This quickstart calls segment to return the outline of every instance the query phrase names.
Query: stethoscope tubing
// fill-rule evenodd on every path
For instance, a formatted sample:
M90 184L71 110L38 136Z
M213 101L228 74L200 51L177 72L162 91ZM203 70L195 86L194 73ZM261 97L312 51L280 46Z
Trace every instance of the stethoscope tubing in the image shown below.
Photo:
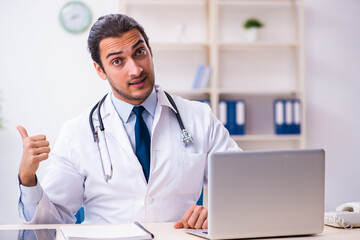
M113 168L111 159L105 135L105 128L103 123L100 109L108 94L106 94L91 110L89 116L89 122L90 126L93 136L94 141L97 145L100 157L103 172L106 183L112 178L113 174ZM171 104L174 109L172 109L176 117L180 127L182 136L182 141L185 147L189 143L193 142L193 139L190 133L186 131L181 117L178 109L174 101L170 95L166 91L165 93ZM105 154L108 159L110 168L110 172L108 175L104 166L104 162L102 154L102 147L106 149ZM99 125L95 129L93 115L97 109L97 114ZM100 138L102 139L100 143Z
M92 133L93 134L94 142L98 142L99 140L98 136L96 136L96 133L93 120L93 114L96 109L98 109L97 114L99 121L99 126L101 131L104 131L105 129L102 119L101 115L100 110L102 104L105 100L108 94L106 94L92 109L90 112L89 117L89 122Z
M174 101L170 95L169 93L168 95L168 93L164 91L164 92L166 95L171 104L174 108L177 111L175 112L174 112L178 122L181 130L183 131L185 130L185 126L184 125L178 109Z

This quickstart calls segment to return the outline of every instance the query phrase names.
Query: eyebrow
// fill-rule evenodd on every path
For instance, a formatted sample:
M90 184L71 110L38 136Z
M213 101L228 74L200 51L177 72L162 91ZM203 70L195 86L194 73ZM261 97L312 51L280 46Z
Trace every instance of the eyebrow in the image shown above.
M109 53L106 57L107 60L110 56L117 55L123 53L123 51L117 51L119 52L115 52ZM137 47L138 44L139 46L139 44L144 42L145 41L141 39L137 41L132 47L133 49Z

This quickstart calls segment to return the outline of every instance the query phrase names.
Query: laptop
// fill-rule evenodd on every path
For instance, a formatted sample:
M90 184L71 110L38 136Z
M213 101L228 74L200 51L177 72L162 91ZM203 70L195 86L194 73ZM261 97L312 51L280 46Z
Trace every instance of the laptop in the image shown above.
M325 152L321 149L301 150L261 151L226 152L214 154L210 156L208 167L208 230L187 230L188 233L210 239L258 238L263 237L292 236L317 234L323 231L324 221L324 189L325 167Z

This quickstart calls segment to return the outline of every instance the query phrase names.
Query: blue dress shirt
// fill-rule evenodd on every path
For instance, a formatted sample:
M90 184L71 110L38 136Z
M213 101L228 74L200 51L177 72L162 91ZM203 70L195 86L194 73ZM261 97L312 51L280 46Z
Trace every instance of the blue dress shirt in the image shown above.
M130 104L118 99L111 93L111 99L114 106L119 116L123 123L133 149L135 153L135 133L134 128L136 120L136 116L132 111L134 105ZM156 92L154 87L152 91L149 96L141 105L147 110L143 112L143 118L146 124L149 131L150 136L152 136L152 130L153 122L155 114L157 102L157 97Z

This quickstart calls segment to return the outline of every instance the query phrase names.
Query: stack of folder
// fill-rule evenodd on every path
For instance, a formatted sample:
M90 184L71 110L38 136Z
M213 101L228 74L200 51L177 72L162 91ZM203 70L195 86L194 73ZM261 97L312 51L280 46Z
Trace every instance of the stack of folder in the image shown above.
M219 103L219 118L231 135L244 135L245 133L245 101L243 100L220 100Z
M274 102L274 117L275 129L275 133L280 135L285 134L300 134L301 130L300 104L300 100L296 99L276 99Z

